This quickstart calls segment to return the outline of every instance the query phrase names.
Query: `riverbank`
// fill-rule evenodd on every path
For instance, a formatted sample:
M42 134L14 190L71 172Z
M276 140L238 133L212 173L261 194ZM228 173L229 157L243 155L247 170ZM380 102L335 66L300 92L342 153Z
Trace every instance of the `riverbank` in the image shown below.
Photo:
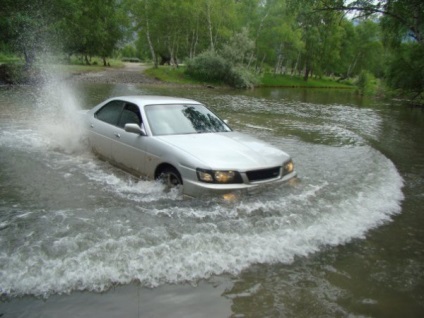
M34 84L44 82L46 78L54 77L59 79L83 82L98 83L106 83L113 84L117 83L140 84L165 84L160 80L145 74L145 70L151 65L140 63L123 63L118 66L106 67L95 65L88 66L84 65L63 65L59 64L43 66L44 67L36 66L30 69L21 64L4 64L0 65L0 83L9 85L20 84Z
M95 65L51 65L44 67L35 67L29 70L25 69L24 65L16 64L7 64L0 65L0 83L7 84L32 84L44 81L45 77L53 76L68 80L83 82L116 84L114 83L153 85L202 86L212 88L217 87L224 88L228 85L217 82L200 82L193 79L185 73L185 69L183 66L178 68L167 66L161 66L155 69L152 64L141 63L123 62L118 65L106 67ZM285 75L275 75L268 73L262 76L259 81L258 87L313 88L353 89L356 87L351 84L342 83L329 79L311 79L304 81L302 77Z
M271 73L264 73L259 79L258 87L275 87L298 88L321 88L344 89L354 89L356 88L352 83L342 82L330 79L321 79L311 78L306 82L303 77L286 75L280 74L276 75ZM145 72L149 77L155 78L167 83L190 85L217 86L221 87L226 85L225 84L213 82L214 83L200 83L194 80L185 74L185 68L183 67L178 68L163 66L162 67L154 68L151 67L146 69Z
M145 73L146 69L150 68L150 65L142 63L128 63L123 63L123 67L103 67L100 69L95 71L91 70L86 72L81 68L76 72L70 72L68 77L70 80L94 83L104 83L113 84L117 83L132 84L163 84L162 80L146 75ZM63 72L67 72L65 68Z

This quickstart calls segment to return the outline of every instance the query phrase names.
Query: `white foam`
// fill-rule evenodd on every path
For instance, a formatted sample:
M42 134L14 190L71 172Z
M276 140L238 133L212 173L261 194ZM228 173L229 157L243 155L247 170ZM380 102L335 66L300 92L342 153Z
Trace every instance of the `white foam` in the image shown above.
M142 215L135 209L126 211L127 219L122 219L105 206L95 211L87 211L84 217L75 217L78 211L56 212L45 218L47 223L52 216L67 226L63 229L49 230L44 234L33 228L32 239L21 250L7 252L2 249L0 260L2 265L1 290L5 293L17 295L28 294L43 295L68 292L75 290L105 290L115 283L128 283L136 279L146 286L157 286L164 283L176 283L195 280L225 273L237 274L252 264L261 263L291 263L295 257L304 256L320 251L323 247L344 244L355 238L363 238L369 230L389 221L392 215L400 211L402 180L391 162L374 150L370 155L376 162L373 167L381 167L363 185L358 184L346 189L351 180L336 185L330 182L304 183L292 190L266 194L267 199L247 198L235 204L220 204L216 201L185 203L180 207L173 204L161 206L142 206ZM120 196L138 193L133 184L116 177L100 181ZM159 216L166 216L169 221L161 224ZM20 216L27 219L32 217L27 213ZM129 195L128 203L134 199ZM150 214L152 219L145 219ZM279 196L285 192L286 196Z
M50 147L67 153L80 152L85 149L84 138L83 119L79 112L81 108L76 98L77 94L67 82L61 81L51 77L43 86L38 99L36 102L39 116L34 126L43 138L48 141Z
M136 280L147 286L192 281L224 273L237 274L253 264L291 263L296 257L307 256L329 246L345 244L353 239L365 237L370 230L390 220L401 208L403 181L392 162L371 147L355 133L352 127L344 129L342 123L333 129L329 126L317 124L317 130L327 127L327 135L351 147L338 147L339 143L315 144L297 141L289 145L289 151L294 157L301 182L293 187L279 187L257 195L242 197L239 202L223 203L218 200L202 200L182 201L177 193L164 193L162 185L155 182L138 180L83 152L76 151L74 126L61 127L51 123L51 116L57 110L54 106L51 113L40 116L40 123L45 123L48 128L31 129L11 126L9 130L0 132L0 145L4 148L26 152L43 162L48 174L66 176L66 186L83 188L81 197L74 200L92 199L77 208L63 208L59 196L54 198L54 204L44 206L37 195L26 199L24 207L15 210L8 219L1 221L2 238L0 242L0 293L18 296L28 294L44 296L54 293L66 293L76 290L88 290L103 291L118 283L124 284ZM268 130L263 130L269 141L277 145L286 141L270 136ZM371 118L369 130L375 132L377 119ZM64 106L67 110L57 116L73 113L74 106ZM301 117L298 109L291 109L296 118L292 123ZM360 121L364 121L362 110L358 110ZM48 193L44 196L49 198L55 193ZM72 184L72 180L78 180L79 184ZM78 172L80 179L73 179Z

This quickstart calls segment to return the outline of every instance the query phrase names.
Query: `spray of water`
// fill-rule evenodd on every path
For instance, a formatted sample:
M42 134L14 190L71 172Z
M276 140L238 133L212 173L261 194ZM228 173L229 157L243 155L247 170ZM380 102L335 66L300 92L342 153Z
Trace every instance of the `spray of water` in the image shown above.
M42 137L47 141L52 149L67 153L80 153L86 150L85 139L83 125L83 118L81 108L78 101L76 93L70 84L64 80L58 74L46 73L35 104L37 108L39 117L35 119L34 124Z

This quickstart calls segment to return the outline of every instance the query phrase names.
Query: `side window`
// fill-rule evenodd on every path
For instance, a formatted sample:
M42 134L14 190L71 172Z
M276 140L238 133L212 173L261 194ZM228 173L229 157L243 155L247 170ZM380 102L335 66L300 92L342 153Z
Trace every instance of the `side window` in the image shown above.
M124 128L126 123L134 123L140 125L141 125L141 117L140 112L138 106L137 106L133 104L126 103L124 108L119 119L118 126Z
M96 112L95 117L100 120L108 123L113 125L117 125L122 110L124 105L124 102L120 101L111 101L100 109L100 110Z

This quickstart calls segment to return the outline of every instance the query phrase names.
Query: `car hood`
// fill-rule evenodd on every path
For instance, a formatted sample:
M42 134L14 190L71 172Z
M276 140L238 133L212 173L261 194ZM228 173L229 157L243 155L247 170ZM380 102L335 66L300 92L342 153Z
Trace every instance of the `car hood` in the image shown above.
M282 151L257 139L241 133L235 132L227 132L223 133L210 133L182 135L163 136L155 137L159 140L170 145L176 149L194 157L205 165L203 168L235 170L244 171L264 168L282 165L283 162L289 159L289 155Z

